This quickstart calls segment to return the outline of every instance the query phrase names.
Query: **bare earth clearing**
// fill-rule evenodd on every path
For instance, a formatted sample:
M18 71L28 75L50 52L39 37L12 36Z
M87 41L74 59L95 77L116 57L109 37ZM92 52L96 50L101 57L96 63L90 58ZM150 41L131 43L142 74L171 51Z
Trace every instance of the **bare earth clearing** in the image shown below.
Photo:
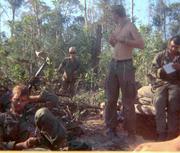
M105 133L105 129L106 130L104 121L101 116L102 115L97 114L95 115L89 116L84 120L82 125L81 126L84 132L84 134L79 137L78 138L79 141L89 143L92 145L92 150L95 151L131 151L138 145L144 142L149 142L152 140L146 140L144 139L140 136L136 135L136 142L133 144L127 145L127 146L123 144L116 144L109 140ZM123 139L124 138L126 137L127 133L122 127L122 125L120 122L117 131L118 136Z

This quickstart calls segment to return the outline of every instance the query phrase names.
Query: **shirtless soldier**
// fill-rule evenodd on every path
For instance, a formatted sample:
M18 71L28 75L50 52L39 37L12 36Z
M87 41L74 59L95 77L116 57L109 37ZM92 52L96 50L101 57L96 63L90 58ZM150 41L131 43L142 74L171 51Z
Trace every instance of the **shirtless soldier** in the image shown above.
M113 19L116 23L116 27L113 33L109 37L109 42L114 48L114 52L109 67L107 79L107 101L105 111L105 120L107 129L106 133L112 141L121 140L117 136L116 132L117 122L117 111L116 111L118 96L119 98L119 91L121 87L123 108L123 112L125 123L125 128L128 132L127 139L126 137L125 142L129 144L135 142L135 134L136 126L135 115L134 100L136 96L135 79L132 56L132 52L134 48L144 49L144 43L142 38L138 32L136 26L132 23L127 20L125 10L122 5L117 5L112 7L112 11Z

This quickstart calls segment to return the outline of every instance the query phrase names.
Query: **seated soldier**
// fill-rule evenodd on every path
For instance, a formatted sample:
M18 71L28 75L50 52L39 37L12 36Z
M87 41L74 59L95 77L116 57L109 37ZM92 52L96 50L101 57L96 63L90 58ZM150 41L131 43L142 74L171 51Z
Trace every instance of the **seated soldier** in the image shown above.
M180 36L176 35L178 36L175 36L170 39L168 49L164 51L158 53L156 57L154 58L152 66L152 75L157 78L156 79L154 83L153 87L156 88L155 92L155 96L154 103L156 110L156 118L157 132L159 136L158 141L162 141L166 140L166 131L167 133L167 139L172 139L178 136L179 134L179 122L180 102L179 103L180 95ZM174 72L170 73L166 72L163 66L168 64L172 62L172 67L174 68ZM167 125L167 129L166 126L166 109L167 111Z
M14 87L13 91L13 95L11 101L11 106L10 110L4 113L0 114L0 150L21 150L39 146L43 146L48 148L49 149L53 150L57 150L64 144L66 136L66 133L64 128L60 121L46 108L42 108L37 111L35 115L35 122L37 130L36 134L31 132L36 130L32 129L22 113L24 108L27 104L32 103L44 102L48 100L58 100L58 97L54 95L46 93L47 92L42 92L42 94L34 96L30 96L28 88L24 85L18 85Z

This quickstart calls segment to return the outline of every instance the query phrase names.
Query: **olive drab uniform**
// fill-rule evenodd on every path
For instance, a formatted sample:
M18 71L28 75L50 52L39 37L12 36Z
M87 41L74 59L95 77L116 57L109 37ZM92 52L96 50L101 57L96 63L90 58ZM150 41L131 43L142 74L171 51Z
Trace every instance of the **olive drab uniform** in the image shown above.
M5 112L10 109L11 105L11 100L10 100L12 95L11 91L7 91L9 92L4 92L0 93L0 112Z
M63 71L64 71L62 78L63 83L62 86L61 91L66 93L66 92L72 97L74 94L74 86L77 79L77 75L72 74L76 71L78 72L80 67L80 64L78 60L76 59L72 62L69 57L65 59L60 65L58 69L60 72Z
M156 108L157 112L156 113L156 117L157 133L165 133L166 131L166 110L167 108L168 130L168 135L172 135L172 138L177 136L178 134L179 136L179 122L180 102L180 71L176 71L172 73L168 74L162 70L163 65L169 64L170 62L179 63L180 63L180 53L176 55L174 59L170 59L168 55L168 51L163 51L159 53L158 53L156 57L154 59L152 65L152 75L157 78L153 86L156 90L155 91L155 95L154 104Z
M106 87L107 85L107 101L105 109L105 118L106 126L109 128L113 128L117 127L118 122L117 121L117 103L119 95L120 87L121 89L122 97L123 109L123 113L125 121L125 126L126 130L133 132L135 132L136 128L135 117L135 111L134 104L137 92L135 85L135 79L133 63L132 59L125 60L121 60L117 62L115 62L113 58L110 63L108 73Z
M26 113L22 114L24 115L19 115L12 112L13 111L8 111L0 114L0 150L13 150L14 144L19 142L23 142L27 140L29 138L30 132L34 131L38 132L36 134L39 140L39 142L38 146L41 147L45 147L50 149L51 150L58 150L58 143L62 143L65 141L66 133L66 132L60 121L57 120L51 113L47 108L42 108L38 109L35 116L35 121L34 119L35 124L33 127L28 123L30 123L27 118ZM53 102L57 102L58 100L58 96L52 94L47 92L48 91L44 91L42 92L41 92L39 101L40 103L44 103L49 101ZM46 129L46 127L51 127L51 132L47 131L48 134L45 134L44 129ZM35 129L36 126L38 130ZM55 133L57 134L55 138Z
M12 113L11 111L6 111L8 112L2 113L0 115L0 150L13 150L13 147L15 143L22 142L28 139L30 134L30 131L28 123L26 121L24 116Z

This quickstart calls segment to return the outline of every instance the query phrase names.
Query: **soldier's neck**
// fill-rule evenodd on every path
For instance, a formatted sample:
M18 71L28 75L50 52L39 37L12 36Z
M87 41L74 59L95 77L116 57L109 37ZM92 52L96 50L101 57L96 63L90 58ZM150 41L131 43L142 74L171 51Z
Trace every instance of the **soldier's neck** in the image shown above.
M71 62L73 62L75 59L75 57L71 56L73 57L70 57Z
M116 25L120 25L122 28L126 23L127 25L127 20L124 16L123 18L119 18L117 22L116 21Z

